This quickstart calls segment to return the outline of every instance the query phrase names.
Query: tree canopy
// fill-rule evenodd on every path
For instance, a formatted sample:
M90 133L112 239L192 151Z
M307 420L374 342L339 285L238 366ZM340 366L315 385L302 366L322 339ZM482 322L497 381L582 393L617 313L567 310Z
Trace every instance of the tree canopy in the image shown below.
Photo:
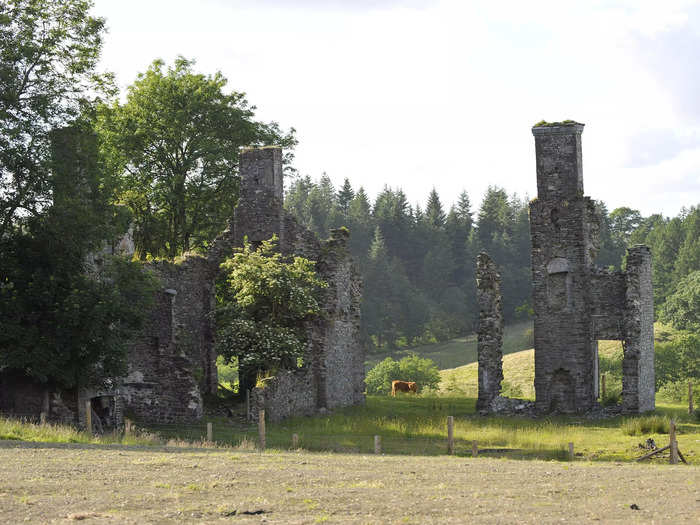
M84 111L99 94L106 96L113 93L109 75L98 75L97 65L102 44L104 20L88 15L93 2L86 0L66 0L59 2L48 0L8 0L0 3L0 238L19 226L19 220L39 213L51 203L50 178L51 135L54 130L69 124Z
M101 109L98 129L102 140L104 153L112 169L123 177L119 197L132 211L135 219L135 242L142 259L148 255L172 257L190 250L204 248L225 226L237 201L238 182L237 171L239 148L248 145L279 145L286 148L288 161L296 141L293 130L282 132L276 123L265 123L254 120L255 107L250 105L243 92L225 91L227 80L220 72L210 75L194 72L194 61L180 57L168 68L162 60L156 60L128 89L125 103L116 102Z

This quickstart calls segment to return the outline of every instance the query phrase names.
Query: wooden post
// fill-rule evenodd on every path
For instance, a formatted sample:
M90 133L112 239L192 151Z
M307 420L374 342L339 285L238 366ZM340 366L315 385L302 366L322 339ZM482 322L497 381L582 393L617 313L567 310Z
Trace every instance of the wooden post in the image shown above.
M125 436L127 436L131 434L131 427L132 421L128 418L124 418L125 428Z
M90 434L92 434L92 413L91 402L92 401L88 400L85 402L85 406L86 418L85 417L86 424L86 431Z
M472 455L473 457L477 457L478 455L478 446L476 441L473 441L472 444Z
M377 454L381 454L381 436L375 434L374 439L374 453Z
M573 442L569 442L568 445L568 455L569 461L574 461L574 444Z
M678 444L676 438L676 428L675 421L671 419L669 432L670 444L670 458L669 460L671 464L678 464L679 460L678 449Z
M208 442L212 442L213 440L213 424L210 422L208 422L207 425L207 440Z
M601 399L605 399L606 395L606 375L604 372L601 377Z
M264 451L266 447L266 441L265 418L265 410L260 408L259 413L258 421L259 441L259 447L261 451Z
M249 423L251 419L250 394L250 390L248 388L246 391L246 419Z
M298 449L299 436L295 433L293 433L292 436L292 447L294 450Z
M47 413L42 411L40 414L40 424L45 426L47 418Z
M448 455L454 455L454 437L453 433L454 423L454 416L447 416L447 441L448 439L447 447L447 451Z
M694 410L693 403L693 388L692 381L688 380L688 413L692 415Z

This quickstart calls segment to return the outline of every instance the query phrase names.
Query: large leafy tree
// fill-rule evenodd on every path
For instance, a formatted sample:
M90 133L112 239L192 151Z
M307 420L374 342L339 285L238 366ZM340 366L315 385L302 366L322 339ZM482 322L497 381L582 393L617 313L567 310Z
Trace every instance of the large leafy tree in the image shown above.
M222 276L217 289L217 353L229 362L238 362L241 388L247 388L257 372L296 367L297 358L303 357L307 341L304 322L319 314L318 292L328 285L316 275L314 262L299 256L287 261L276 249L277 240L274 236L271 240L265 241L256 249L246 242L243 248L221 264Z
M140 255L144 258L148 254L172 257L187 250L204 248L225 225L236 203L237 189L237 168L239 148L246 145L276 144L291 149L296 143L293 129L284 134L276 123L264 123L254 120L254 107L249 104L243 92L225 91L227 80L220 72L210 75L195 73L193 61L180 57L167 69L162 59L154 61L145 73L140 74L130 87L124 104L115 103L101 111L99 128L104 148L114 170L124 175L121 199L132 209L135 219L135 238Z
M96 68L102 44L104 20L88 15L92 2L88 0L4 0L0 5L0 239L18 227L19 219L37 215L51 203L50 166L51 135L54 129L65 126L75 119L96 96L112 93L110 75L99 75Z
M676 291L669 296L661 309L660 316L661 320L669 323L679 329L700 332L700 270L696 270L688 275L678 283Z
M0 370L27 375L41 382L68 388L99 382L105 378L119 376L125 372L127 347L125 343L134 330L138 329L152 297L154 283L137 263L103 255L98 247L118 229L119 210L110 205L111 194L107 178L102 175L97 155L96 139L87 121L52 133L52 153L47 184L52 196L52 204L41 213L27 218L22 229L0 238Z

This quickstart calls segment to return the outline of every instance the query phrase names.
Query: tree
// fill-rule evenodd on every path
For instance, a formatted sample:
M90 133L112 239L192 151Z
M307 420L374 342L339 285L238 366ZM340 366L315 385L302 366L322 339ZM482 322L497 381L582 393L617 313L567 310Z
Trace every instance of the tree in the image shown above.
M140 326L152 300L155 284L138 263L102 255L98 248L118 230L124 231L125 220L117 221L120 210L110 204L112 196L108 179L101 173L96 141L87 121L70 127L52 133L52 155L47 165L50 169L47 185L52 195L52 204L40 214L26 219L23 229L0 238L0 369L21 373L42 382L66 388L96 384L107 378L121 376L126 372L127 340ZM90 251L95 264L86 264ZM115 222L121 222L122 228L116 227Z
M217 288L217 328L216 351L229 362L238 361L242 390L249 386L250 377L258 372L297 367L297 359L303 357L306 344L306 333L304 322L319 313L318 292L328 285L314 272L314 262L301 257L295 257L290 261L285 260L276 250L277 238L273 237L255 249L246 241L243 248L221 264L222 277Z
M432 227L438 229L442 228L445 224L446 216L440 200L435 188L430 191L425 211L425 218Z
M48 182L50 175L51 135L53 130L68 125L84 110L97 95L110 96L113 92L110 76L97 74L97 65L102 44L104 20L90 16L88 12L92 5L91 0L6 0L0 4L0 239L18 227L18 219L37 215L51 204L51 194Z
M512 220L508 197L504 189L490 186L487 191L482 201L478 216L477 225L477 236L479 243L479 248L488 252L496 259L495 255L492 250L492 245L499 237L508 232L508 228Z
M675 292L668 297L660 310L660 319L665 322L669 323L678 329L696 331L700 332L700 269L687 276L679 282Z
M101 107L99 128L105 152L114 170L123 174L121 198L131 209L135 218L135 240L142 259L148 254L172 257L187 250L204 248L225 225L236 203L238 150L243 145L275 144L288 148L295 146L294 129L283 134L276 123L265 124L254 120L254 106L250 106L242 92L224 92L227 81L220 72L210 75L194 73L194 61L179 57L172 66L165 69L163 61L157 60L129 87L126 102Z
M355 195L350 182L348 178L345 178L342 188L338 191L337 196L337 201L338 207L343 218L347 219L348 214L350 205Z
M639 227L643 220L639 211L626 207L620 207L612 211L609 216L609 225L612 237L616 243L624 249L628 246L629 239L633 231Z

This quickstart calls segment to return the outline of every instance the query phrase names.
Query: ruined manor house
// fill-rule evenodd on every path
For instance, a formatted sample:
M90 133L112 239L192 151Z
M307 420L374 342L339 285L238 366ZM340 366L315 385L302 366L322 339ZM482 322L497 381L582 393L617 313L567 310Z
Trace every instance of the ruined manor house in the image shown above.
M279 249L285 255L299 255L315 261L318 275L330 285L323 290L320 302L322 314L305 326L309 341L303 367L282 371L265 381L264 388L253 388L253 410L265 408L268 419L275 420L364 402L364 354L359 338L361 280L350 256L348 246L349 232L345 229L334 230L328 241L319 241L313 233L299 224L283 207L283 183L282 150L276 147L246 148L240 154L239 171L241 179L240 198L228 228L219 235L206 255L186 255L181 262L156 261L145 264L162 283L153 308L140 334L130 344L127 376L113 381L109 388L52 393L45 386L18 377L4 377L0 383L0 412L40 415L42 411L52 420L85 425L86 401L90 402L94 419L118 426L125 416L153 423L173 423L195 421L202 417L204 396L217 393L218 386L212 312L214 307L214 283L221 263L247 238L254 246L276 235L279 239ZM127 241L121 244L128 257L134 251Z
M594 408L599 395L598 340L609 339L622 341L623 347L621 411L638 414L655 408L652 276L650 249L643 245L628 248L626 271L610 271L596 267L594 263L598 250L599 221L593 201L583 193L581 134L585 125L568 121L561 123L535 125L532 130L536 149L537 197L530 202L535 362L535 412L542 413L555 411L566 413L587 412ZM500 399L502 317L498 284L500 277L490 259L482 253L477 263L477 288L481 311L479 335L479 408L485 412L497 411Z

